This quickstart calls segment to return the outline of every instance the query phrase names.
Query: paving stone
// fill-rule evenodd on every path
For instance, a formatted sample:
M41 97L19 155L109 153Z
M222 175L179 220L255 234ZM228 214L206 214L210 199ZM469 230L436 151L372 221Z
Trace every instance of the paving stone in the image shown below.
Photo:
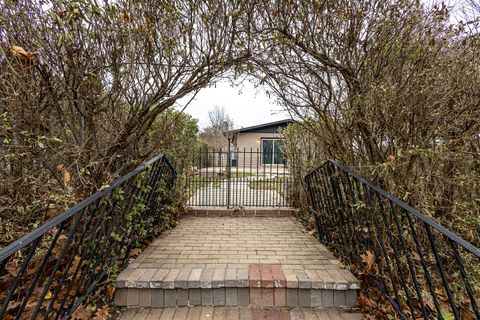
M334 290L334 306L337 307L342 307L346 306L346 291L342 290Z
M203 304L202 303L202 298L201 289L199 288L191 288L193 289L188 289L189 299L189 305L194 306Z
M322 291L324 290L318 289L311 289L310 293L311 307L321 307L323 306L322 301Z
M310 307L311 305L311 300L310 289L299 289L298 292L298 296L299 304L297 304L301 307Z
M292 307L298 306L299 304L299 302L298 297L299 299L298 293L298 289L288 288L286 290L286 305Z
M209 320L213 318L215 308L212 306L204 306L201 308L200 319L201 320Z
M145 319L146 320L156 320L160 319L161 315L163 311L163 308L150 308L150 312L149 313Z
M133 288L129 288L127 291L126 305L129 306L139 306L139 289Z
M326 289L322 290L322 303L323 307L333 307L334 305L334 298L333 294L334 290L329 289Z
M260 266L261 284L262 288L273 288L273 276L272 274L271 265L267 264L261 264Z
M184 308L180 307L176 309L175 314L173 320L186 320L186 319L188 315L188 308L182 307Z
M320 279L322 279L323 283L323 288L326 289L334 289L334 282L332 278L330 272L329 274L328 270L316 270L317 274L318 274Z
M348 288L348 283L339 271L340 270L327 270L327 271L330 275L334 286L333 288L337 290L347 290Z
M277 307L283 307L287 305L286 302L286 289L284 288L274 288L274 305Z
M164 292L164 306L167 307L175 307L176 305L177 294L177 290L175 289L165 289Z
M251 264L249 267L248 271L249 287L252 288L260 288L262 287L261 276L260 265L258 264Z
M249 289L247 288L239 288L237 289L238 305L241 306L248 306L250 303L250 296Z
M284 273L282 268L281 265L272 265L272 269L271 267L272 272L273 282L273 286L276 288L284 288L286 285L286 281Z
M295 273L297 277L298 281L298 287L302 289L307 289L311 288L311 282L309 278L304 270L295 270Z
M324 287L324 282L322 278L319 275L316 270L305 270L306 275L307 275L310 280L311 286L311 288L316 289L323 289Z
M213 316L213 320L227 320L227 308L223 307L215 307L214 309Z
M240 320L240 308L238 307L229 307L227 308L226 309L226 319L231 320Z
M247 287L249 286L248 269L244 268L240 268L238 269L237 270L237 287Z
M187 289L188 287L188 281L191 271L191 269L182 269L178 274L175 280L175 286L176 288L180 288Z
M225 287L236 287L237 285L237 269L226 269L225 274L225 284L224 282Z
M214 271L212 279L212 287L215 288L220 288L225 286L225 277L226 269L222 268L216 268L218 269L214 269Z
M188 279L188 287L191 288L199 288L200 286L200 281L203 271L203 269L192 269L190 275Z
M164 299L164 293L163 295L164 290L162 289L152 289L151 294L151 298L152 306L153 308L162 307L164 306L164 302L163 297Z
M212 288L212 280L214 272L214 269L203 269L200 279L200 287L203 288Z
M213 289L201 289L202 301L202 305L213 305Z
M136 320L137 309L130 309L130 310L126 310L126 312L122 315L121 320Z
M115 285L117 289L118 288L121 288L125 287L125 282L138 267L131 267L133 268L128 268L124 270L117 276ZM134 265L138 265L140 264L136 264Z
M159 320L174 320L174 318L173 318L176 311L176 309L174 308L164 308Z
M355 290L347 290L345 294L346 296L346 302L345 302L347 307L357 306L357 291Z
M262 306L274 306L274 292L272 287L268 287L270 288L262 288Z
M213 305L216 306L225 306L226 304L226 292L225 288L214 288L213 291Z
M349 270L343 269L338 269L339 272L347 282L348 284L348 288L351 289L360 289L360 282Z
M289 288L298 288L298 284L299 285L295 270L285 269L284 268L284 273L286 281L286 287Z
M133 269L133 270L129 275L124 282L124 286L128 288L132 288L136 287L137 280L143 275L143 273L147 271L147 269L140 268L138 269Z
M175 280L177 276L180 271L180 269L170 269L168 273L163 280L162 284L162 288L165 289L174 289L175 287Z
M226 287L225 289L226 301L226 306L237 306L238 304L238 290L235 286L234 288L230 287Z
M150 281L154 275L157 271L156 269L147 269L139 278L136 282L136 287L139 288L149 288L150 286Z
M252 309L248 308L243 308L241 309L240 310L240 320L253 320L253 318Z
M262 289L260 288L250 288L249 291L250 295L249 299L250 301L250 305L255 306L262 306Z
M116 289L114 295L114 301L115 305L120 306L125 306L127 301L127 289Z
M139 306L142 307L150 307L152 306L151 293L151 289L149 288L145 288L147 289L139 289Z
M155 274L154 274L150 280L150 287L153 288L162 288L163 284L163 280L168 273L170 271L167 269L158 269Z
M181 289L179 288L174 290L176 290L176 306L188 306L189 304L189 294L188 289Z

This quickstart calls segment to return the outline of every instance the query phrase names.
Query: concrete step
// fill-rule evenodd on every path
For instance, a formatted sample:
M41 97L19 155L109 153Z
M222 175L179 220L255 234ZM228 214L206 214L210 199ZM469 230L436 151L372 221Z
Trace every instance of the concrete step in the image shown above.
M359 286L358 280L347 270L284 270L281 265L269 264L253 264L247 269L152 269L127 268L118 276L116 284L115 303L120 306L163 307L205 305L203 306L261 306L294 307L298 306L307 307L352 307L356 305L357 290Z
M240 307L180 307L176 308L132 308L125 311L119 320L142 320L146 319L153 320L185 320L189 319L202 320L258 320L262 319L283 320L359 320L364 318L362 314L350 309L328 308L330 309L310 308L295 308L291 309L283 308L262 308Z

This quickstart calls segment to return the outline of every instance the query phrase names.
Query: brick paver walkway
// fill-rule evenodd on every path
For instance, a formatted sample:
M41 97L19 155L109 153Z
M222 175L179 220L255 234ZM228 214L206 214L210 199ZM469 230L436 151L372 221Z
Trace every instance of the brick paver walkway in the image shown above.
M265 308L227 307L213 307L200 306L196 307L164 308L147 308L133 309L129 310L122 316L121 320L213 320L258 320L262 319L267 320L355 320L364 319L361 314L335 309L302 308L288 309Z
M251 264L281 264L284 270L339 270L339 261L321 244L314 237L307 233L299 223L288 217L237 218L233 217L186 217L174 229L154 241L129 267L140 269L154 268L159 269L227 269L248 269Z
M352 306L356 304L356 291L359 287L358 281L348 270L341 268L340 262L296 221L290 217L186 217L174 229L158 238L146 249L117 277L116 305L164 307L196 305L233 306L270 306L329 307Z

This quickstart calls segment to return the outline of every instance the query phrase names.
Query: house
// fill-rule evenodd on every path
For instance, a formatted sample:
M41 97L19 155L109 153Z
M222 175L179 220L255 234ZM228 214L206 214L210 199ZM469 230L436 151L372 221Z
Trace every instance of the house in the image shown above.
M231 166L234 167L262 166L277 167L286 165L283 152L285 142L282 130L289 124L295 121L291 119L286 119L278 121L252 126L235 130L231 134Z

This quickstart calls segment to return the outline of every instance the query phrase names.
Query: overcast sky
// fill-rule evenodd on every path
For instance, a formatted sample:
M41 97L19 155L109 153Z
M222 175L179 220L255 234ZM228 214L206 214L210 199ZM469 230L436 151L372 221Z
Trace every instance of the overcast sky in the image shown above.
M220 81L213 87L202 89L185 110L185 112L191 115L199 120L199 127L204 128L208 122L208 111L213 109L216 106L223 107L234 121L235 128L245 127L289 118L288 113L284 112L281 107L277 105L273 99L269 99L264 90L256 90L253 85L246 81L242 84L238 86L232 87L230 83L226 81ZM178 104L177 109L181 109L188 102L189 98L184 98Z

